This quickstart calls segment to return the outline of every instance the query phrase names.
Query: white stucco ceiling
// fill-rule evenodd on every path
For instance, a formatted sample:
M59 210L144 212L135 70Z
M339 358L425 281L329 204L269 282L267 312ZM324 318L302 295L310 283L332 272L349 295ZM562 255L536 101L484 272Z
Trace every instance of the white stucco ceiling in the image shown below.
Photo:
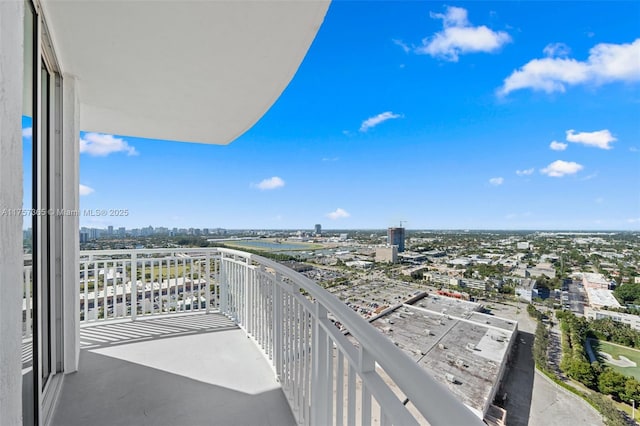
M220 144L231 142L258 121L285 89L300 65L323 20L329 4L329 0L264 1L166 0L43 0L42 4L62 71L78 77L79 85L81 130L158 139Z

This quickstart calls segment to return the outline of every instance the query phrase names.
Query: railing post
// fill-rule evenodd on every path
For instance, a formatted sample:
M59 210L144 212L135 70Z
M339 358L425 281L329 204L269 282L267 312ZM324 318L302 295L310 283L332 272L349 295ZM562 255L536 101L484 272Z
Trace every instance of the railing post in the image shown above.
M247 256L245 264L245 277L244 300L244 314L245 328L249 333L253 335L254 331L252 327L252 302L250 292L252 288L251 283L250 259Z
M368 350L360 346L358 356L358 366L357 364L358 371L361 376L365 373L370 372L375 370L375 360ZM371 424L371 394L369 390L365 385L363 380L361 392L361 414L362 424Z
M219 270L219 275L220 297L220 309L222 313L228 315L228 311L227 294L228 293L227 284L226 274L224 262L224 253L221 253L220 257Z
M136 321L137 311L137 255L134 251L131 256L131 313L131 317L132 321Z
M206 293L205 291L206 304L206 314L210 313L211 295L211 286L210 273L211 275L210 264L211 260L210 251L206 252L205 276ZM198 304L200 304L199 296L198 298Z
M327 376L327 354L328 348L326 332L321 325L322 321L327 318L327 309L316 300L313 327L312 343L311 402L311 425L324 425L329 424L328 407L328 387L329 379Z
M282 289L280 284L281 277L279 273L276 273L273 283L273 292L272 290L273 298L272 302L273 328L272 332L273 340L273 357L277 378L280 382L282 373L283 347L282 324L283 326L282 311Z

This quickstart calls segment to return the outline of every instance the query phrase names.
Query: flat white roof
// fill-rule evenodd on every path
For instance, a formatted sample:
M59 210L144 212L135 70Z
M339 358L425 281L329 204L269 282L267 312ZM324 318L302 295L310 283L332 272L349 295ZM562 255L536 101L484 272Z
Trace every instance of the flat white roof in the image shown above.
M613 291L604 289L600 289L586 288L586 290L589 302L590 305L595 306L622 307L617 300L613 295Z

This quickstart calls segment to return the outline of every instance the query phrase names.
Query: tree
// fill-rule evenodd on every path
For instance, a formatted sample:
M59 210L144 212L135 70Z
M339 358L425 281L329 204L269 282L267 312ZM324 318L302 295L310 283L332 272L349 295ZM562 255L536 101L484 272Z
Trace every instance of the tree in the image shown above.
M640 283L627 283L619 286L614 289L614 295L624 303L630 303L640 301Z
M567 374L571 377L577 380L592 389L596 387L596 375L589 362L579 359L573 358L569 363Z
M639 402L640 400L640 382L634 378L627 378L625 385L624 393L623 393L620 398L626 402L630 402L632 400Z
M615 399L621 399L620 396L624 394L626 389L625 386L626 386L627 378L626 377L610 368L606 368L600 375L598 379L598 388L601 393L606 394L612 395Z

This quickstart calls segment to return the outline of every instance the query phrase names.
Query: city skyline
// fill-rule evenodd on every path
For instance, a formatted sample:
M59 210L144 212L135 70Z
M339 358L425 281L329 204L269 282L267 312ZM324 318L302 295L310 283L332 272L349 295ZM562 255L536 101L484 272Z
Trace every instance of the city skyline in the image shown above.
M239 229L312 229L316 222L328 229L383 229L405 220L407 229L606 230L640 230L640 88L640 36L637 26L640 5L632 2L605 3L475 2L462 3L406 2L337 2L333 3L301 67L281 97L256 125L228 146L189 144L83 132L80 138L80 208L129 211L126 216L80 216L80 226L106 228L155 226ZM25 149L30 149L30 119L23 119Z

